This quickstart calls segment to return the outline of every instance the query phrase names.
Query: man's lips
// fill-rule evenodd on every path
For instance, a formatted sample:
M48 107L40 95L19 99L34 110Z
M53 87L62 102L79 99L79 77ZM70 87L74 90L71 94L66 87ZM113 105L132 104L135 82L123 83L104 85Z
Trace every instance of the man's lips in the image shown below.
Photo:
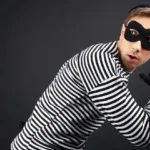
M127 55L132 59L139 59L138 56L134 55L129 55L131 54Z

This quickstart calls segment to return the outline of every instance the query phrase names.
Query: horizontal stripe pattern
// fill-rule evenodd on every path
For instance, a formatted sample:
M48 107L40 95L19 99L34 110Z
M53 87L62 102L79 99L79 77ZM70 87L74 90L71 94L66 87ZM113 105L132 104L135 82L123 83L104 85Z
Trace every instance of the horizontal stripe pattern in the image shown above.
M149 114L144 111L144 109L139 106L130 93L126 86L127 82L119 76L113 76L100 84L91 91L89 92L89 96L100 111L115 128L132 143L136 146L139 146L146 147L150 145L150 129L149 124L150 126Z
M90 46L74 56L63 64L53 80L36 103L32 113L21 132L15 137L11 144L11 150L81 150L85 147L85 143L88 137L96 130L103 125L106 119L124 136L132 143L137 146L149 146L149 137L150 131L149 127L150 103L147 103L144 108L139 107L127 88L127 85L130 73L125 71L120 62L120 58L118 53L116 41L113 42L96 44Z

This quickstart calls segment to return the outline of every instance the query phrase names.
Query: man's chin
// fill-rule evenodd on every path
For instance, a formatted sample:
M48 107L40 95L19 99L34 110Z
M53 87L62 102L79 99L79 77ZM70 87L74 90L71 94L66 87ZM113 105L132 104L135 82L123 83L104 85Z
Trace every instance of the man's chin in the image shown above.
M125 70L128 72L132 72L138 67L136 66L132 66L126 65Z

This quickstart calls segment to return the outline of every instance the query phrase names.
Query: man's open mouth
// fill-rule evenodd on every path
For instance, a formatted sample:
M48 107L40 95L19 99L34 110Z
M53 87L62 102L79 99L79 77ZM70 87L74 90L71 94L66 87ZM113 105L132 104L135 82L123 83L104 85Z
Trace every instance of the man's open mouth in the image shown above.
M138 59L138 57L133 55L127 55L131 58L129 59Z

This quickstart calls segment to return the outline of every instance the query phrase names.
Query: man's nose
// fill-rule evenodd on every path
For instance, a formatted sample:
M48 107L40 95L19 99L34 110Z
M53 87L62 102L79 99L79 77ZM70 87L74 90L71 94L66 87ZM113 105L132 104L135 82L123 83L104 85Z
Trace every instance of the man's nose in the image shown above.
M140 52L142 49L141 41L136 41L135 43L134 41L133 48L134 52Z

